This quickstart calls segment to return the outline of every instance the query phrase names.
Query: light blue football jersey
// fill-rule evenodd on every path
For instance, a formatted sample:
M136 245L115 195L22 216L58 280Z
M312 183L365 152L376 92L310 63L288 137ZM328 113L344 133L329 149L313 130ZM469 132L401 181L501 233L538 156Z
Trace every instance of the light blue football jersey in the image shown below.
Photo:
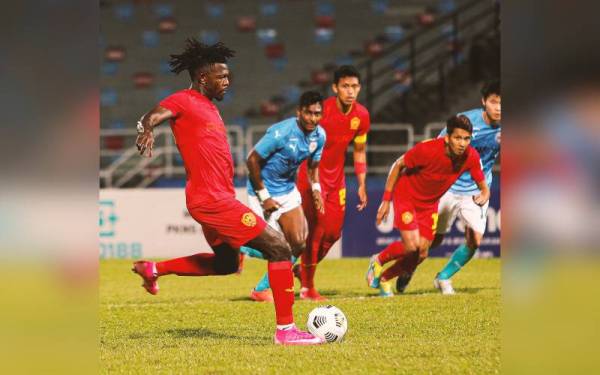
M492 125L486 124L483 118L483 109L474 109L459 114L467 116L470 120L473 126L473 131L471 145L477 150L480 155L483 170L487 183L491 188L492 180L492 169L500 150L500 137L501 131L500 124ZM454 193L464 195L475 195L479 193L479 189L467 171L459 177L449 190ZM446 133L445 127L439 135L443 137Z
M297 170L303 161L310 158L314 161L320 161L326 138L324 129L318 125L312 132L305 134L298 124L297 119L293 117L272 125L256 145L254 150L266 161L261 170L261 177L266 188L272 196L284 195L292 191L295 185ZM249 195L255 195L254 189L248 178L247 188Z

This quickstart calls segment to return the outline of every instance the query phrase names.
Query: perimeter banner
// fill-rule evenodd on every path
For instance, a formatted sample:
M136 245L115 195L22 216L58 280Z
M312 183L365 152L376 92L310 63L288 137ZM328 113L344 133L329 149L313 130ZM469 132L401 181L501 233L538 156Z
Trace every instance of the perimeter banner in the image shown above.
M347 195L347 210L342 239L343 243L342 257L362 257L369 256L381 250L391 243L401 239L398 230L393 227L393 207L388 219L379 226L375 224L376 213L380 203L383 192L383 184L370 184L368 189L369 203L366 209L362 212L358 212L355 207L358 203L357 193L349 191ZM500 192L496 181L492 184L490 204L487 214L487 225L485 234L477 256L484 257L500 257ZM429 256L436 257L446 257L460 244L464 242L464 224L459 220L455 220L450 232L446 235L442 245L435 249L430 249Z

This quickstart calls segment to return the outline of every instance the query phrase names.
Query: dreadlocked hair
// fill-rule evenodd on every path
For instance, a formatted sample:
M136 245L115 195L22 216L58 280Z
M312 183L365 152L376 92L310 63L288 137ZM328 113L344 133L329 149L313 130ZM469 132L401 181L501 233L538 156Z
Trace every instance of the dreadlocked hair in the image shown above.
M192 80L194 80L194 75L198 68L202 68L217 63L226 63L228 59L234 56L235 52L227 47L221 42L219 42L210 46L202 43L193 38L186 39L186 46L182 54L171 54L169 64L172 72L178 74L183 71L187 70Z

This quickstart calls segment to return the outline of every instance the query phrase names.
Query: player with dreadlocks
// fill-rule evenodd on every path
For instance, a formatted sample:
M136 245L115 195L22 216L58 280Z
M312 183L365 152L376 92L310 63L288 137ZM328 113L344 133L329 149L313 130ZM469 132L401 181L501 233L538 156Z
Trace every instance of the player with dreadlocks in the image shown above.
M141 155L151 156L154 142L153 128L168 119L184 163L187 177L186 188L186 203L189 213L201 226L213 253L201 253L160 262L141 261L135 262L132 270L143 278L143 287L152 295L158 292L157 278L165 275L194 276L225 275L237 272L239 264L239 249L243 244L259 250L268 261L268 273L274 301L277 326L274 340L275 344L292 345L304 345L319 344L324 341L295 327L293 315L294 291L290 248L283 235L266 224L264 220L235 198L233 181L234 167L226 129L217 107L212 103L213 99L221 101L231 81L227 62L235 53L220 42L210 46L188 38L183 54L171 55L170 65L174 73L188 71L192 82L190 88L176 92L163 100L153 109L144 115L138 123L138 135L136 144Z

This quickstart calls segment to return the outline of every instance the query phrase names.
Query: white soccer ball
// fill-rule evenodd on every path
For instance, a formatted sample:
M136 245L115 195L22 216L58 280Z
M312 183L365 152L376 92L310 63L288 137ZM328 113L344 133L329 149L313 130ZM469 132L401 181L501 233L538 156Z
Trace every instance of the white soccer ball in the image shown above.
M347 320L343 312L338 308L331 305L317 307L310 312L308 316L307 326L310 333L316 336L324 339L328 342L341 342L347 331Z

